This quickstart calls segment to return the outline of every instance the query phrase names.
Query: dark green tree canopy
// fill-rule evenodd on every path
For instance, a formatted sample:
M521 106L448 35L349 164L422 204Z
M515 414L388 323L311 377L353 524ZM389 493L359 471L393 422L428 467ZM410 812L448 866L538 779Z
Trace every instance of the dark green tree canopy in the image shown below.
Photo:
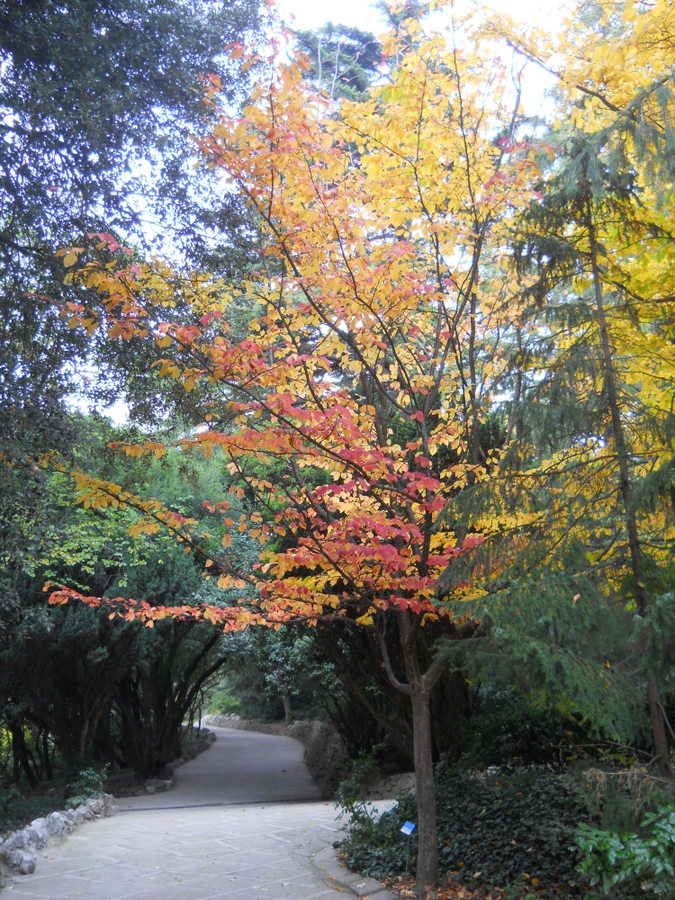
M201 198L187 191L184 173L191 164L193 136L205 127L208 112L199 89L200 74L218 73L231 101L246 96L246 80L229 68L225 46L259 27L257 0L0 0L0 456L11 463L0 471L0 576L6 598L12 595L13 570L26 545L25 534L40 534L44 489L34 463L37 455L54 447L66 454L74 439L65 412L66 397L87 372L87 362L96 362L108 377L104 386L109 401L125 382L127 361L117 347L103 357L100 347L89 348L61 319L51 300L73 299L63 282L64 270L56 250L82 241L87 232L114 231L122 241L140 247L153 236L147 225L161 221L163 233L188 234L198 253ZM222 210L217 226L239 223L236 211ZM143 359L136 368L150 368Z
M89 224L101 219L109 226L127 226L142 214L133 195L140 162L153 163L153 180L170 177L178 152L185 153L187 140L206 114L198 88L199 76L215 72L227 76L224 47L257 24L257 0L205 2L129 0L68 0L64 3L53 0L11 0L0 7L0 50L3 72L0 94L4 140L0 143L2 243L6 243L18 226ZM231 75L222 79L232 98L240 88L240 80Z
M113 231L140 246L159 228L179 234L188 219L197 233L198 198L186 194L184 171L190 163L194 134L203 129L208 112L199 89L200 75L218 72L230 98L245 96L246 84L229 69L224 47L259 26L257 0L162 0L153 3L148 0L4 0L0 5L0 387L0 433L26 435L38 418L47 430L56 427L70 379L64 360L76 361L82 357L84 346L59 320L47 299L64 296L62 263L53 255L58 248L80 242L86 232Z
M307 76L314 81L333 98L359 99L364 97L377 74L382 52L381 45L371 33L345 25L328 23L324 28L312 31L297 31L296 36L299 48L310 59L311 67Z

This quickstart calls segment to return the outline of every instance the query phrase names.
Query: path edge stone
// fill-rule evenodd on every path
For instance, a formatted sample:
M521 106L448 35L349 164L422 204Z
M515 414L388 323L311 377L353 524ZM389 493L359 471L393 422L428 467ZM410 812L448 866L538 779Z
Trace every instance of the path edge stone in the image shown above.
M399 900L399 898L380 883L374 879L349 870L340 859L334 847L329 845L315 854L310 859L311 864L323 881L333 888L346 889L364 900Z
M46 816L35 819L23 828L11 833L6 839L0 841L0 891L12 883L17 875L31 874L35 871L39 853L50 844L61 843L80 825L84 822L117 814L120 808L114 804L115 797L107 793L87 799L86 803L74 809L54 811ZM175 770L209 748L216 739L216 734L205 728L200 728L199 741L179 758L167 765L167 779L148 779L143 785L143 792L150 794L172 789Z
M116 814L119 810L113 803L115 798L108 794L88 798L86 803L73 809L55 811L44 817L36 818L23 828L12 833L5 839L0 841L0 889L8 886L17 875L31 874L35 871L39 852L45 849L48 845L63 842L77 827L85 822Z

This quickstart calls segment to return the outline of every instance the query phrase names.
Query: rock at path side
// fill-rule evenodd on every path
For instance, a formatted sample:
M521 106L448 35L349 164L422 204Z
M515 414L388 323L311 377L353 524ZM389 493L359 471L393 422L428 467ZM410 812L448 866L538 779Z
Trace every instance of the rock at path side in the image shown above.
M14 832L6 839L0 842L0 888L6 886L15 874L30 874L35 871L39 851L44 849L50 842L61 842L79 825L86 821L112 815L118 811L110 794L89 798L85 804L72 810L56 811L34 820L22 829Z
M150 795L170 790L174 785L173 778L167 779L147 779L145 782L145 793Z

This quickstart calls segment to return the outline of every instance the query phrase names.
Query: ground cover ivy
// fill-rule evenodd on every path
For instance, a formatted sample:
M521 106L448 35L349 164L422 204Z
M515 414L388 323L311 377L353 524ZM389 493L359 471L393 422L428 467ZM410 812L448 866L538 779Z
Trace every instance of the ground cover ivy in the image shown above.
M589 821L589 812L586 800L574 781L567 773L553 769L531 768L514 772L471 773L456 770L440 773L438 781L438 818L441 870L463 884L506 888L513 897L524 897L530 892L541 897L582 897L585 888L584 878L578 871L582 853L574 840L580 822ZM359 815L352 818L342 850L349 867L381 880L413 871L417 848L415 832L409 837L401 833L402 823L416 819L415 797L411 794L400 799L395 806L376 820Z

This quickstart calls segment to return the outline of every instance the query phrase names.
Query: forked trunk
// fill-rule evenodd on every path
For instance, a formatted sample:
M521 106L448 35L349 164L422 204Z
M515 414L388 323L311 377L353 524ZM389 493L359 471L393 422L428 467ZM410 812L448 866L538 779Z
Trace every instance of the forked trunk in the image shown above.
M411 700L413 724L413 749L417 802L418 853L415 892L417 900L437 900L436 886L438 871L438 841L436 815L436 793L433 767L430 699L431 691L448 665L438 656L424 672L421 668L418 653L417 630L420 626L420 617L405 610L399 610L396 616L407 683L401 682L394 673L387 649L383 631L377 632L384 665L392 685Z

